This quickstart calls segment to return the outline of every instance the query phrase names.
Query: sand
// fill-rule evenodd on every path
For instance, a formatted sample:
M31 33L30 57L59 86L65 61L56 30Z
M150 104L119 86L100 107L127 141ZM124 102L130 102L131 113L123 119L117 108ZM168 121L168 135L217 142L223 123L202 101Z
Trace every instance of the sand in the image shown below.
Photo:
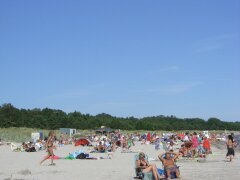
M121 149L119 149L114 153L114 157L111 159L89 160L55 160L56 166L47 166L50 162L49 160L40 166L39 163L46 154L45 151L31 153L21 152L11 152L10 147L5 145L0 146L0 180L46 180L50 179L55 180L110 180L133 180L135 175L134 168L134 162L133 157L136 153L121 153ZM237 153L233 163L225 162L225 158L226 150L213 147L213 154L209 156L205 162L197 162L197 160L181 160L177 163L180 167L181 176L183 180L209 180L207 179L216 180L240 180L240 162L239 153ZM161 151L155 151L153 145L142 145L138 144L131 149L134 151L143 151L151 158L156 158ZM81 148L68 145L63 147L59 147L55 152L56 155L63 157L67 156L70 153ZM107 154L90 154L95 157L103 157L107 158ZM153 161L157 166L161 168L162 166L160 161ZM89 150L89 147L85 147L84 150Z

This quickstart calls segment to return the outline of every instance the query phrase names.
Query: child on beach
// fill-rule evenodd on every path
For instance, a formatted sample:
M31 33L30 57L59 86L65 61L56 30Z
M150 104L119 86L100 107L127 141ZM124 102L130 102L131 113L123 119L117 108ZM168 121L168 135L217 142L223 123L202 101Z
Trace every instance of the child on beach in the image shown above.
M53 163L54 156L53 149L55 148L54 145L55 137L55 133L54 131L50 131L49 134L48 139L46 143L47 150L48 154L40 163L40 165L46 160L49 158L51 158L51 164L48 165L55 165L55 163Z

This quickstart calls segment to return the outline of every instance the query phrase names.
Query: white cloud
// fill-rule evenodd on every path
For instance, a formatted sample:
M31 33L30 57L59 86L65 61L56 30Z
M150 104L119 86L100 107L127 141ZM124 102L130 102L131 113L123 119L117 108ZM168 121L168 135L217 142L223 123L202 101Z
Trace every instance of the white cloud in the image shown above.
M202 82L192 82L190 83L186 83L171 85L158 87L156 88L151 88L146 90L146 92L153 93L160 93L165 95L168 94L179 94L187 92L196 87L202 84Z
M239 38L239 34L237 33L228 33L230 34L226 34L218 35L216 36L203 39L200 41L199 41L193 45L195 49L196 52L199 53L214 51L221 49L223 49L229 42L230 41L234 40Z

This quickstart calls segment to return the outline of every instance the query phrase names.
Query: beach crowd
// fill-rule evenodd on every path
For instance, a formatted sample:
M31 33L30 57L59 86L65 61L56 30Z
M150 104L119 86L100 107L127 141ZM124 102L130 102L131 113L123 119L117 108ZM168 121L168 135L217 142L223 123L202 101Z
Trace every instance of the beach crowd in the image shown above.
M145 179L166 179L181 178L180 173L180 169L176 162L182 159L191 160L193 159L204 160L213 153L211 148L212 144L220 141L226 143L226 159L229 161L233 161L235 154L234 148L236 148L239 144L239 140L235 138L233 133L227 135L226 133L218 134L203 132L167 133L130 133L124 133L119 130L106 133L96 133L86 136L76 138L76 135L71 136L67 134L61 133L59 137L57 137L55 131L50 131L47 137L44 138L34 139L30 142L24 142L19 146L13 143L8 143L8 144L13 152L28 152L47 151L47 155L42 160L40 164L49 159L51 161L50 165L56 165L54 162L57 156L56 157L53 150L67 145L82 146L88 146L92 149L88 152L82 150L77 152L69 153L64 159L85 159L98 160L94 156L89 154L96 153L107 153L109 159L114 158L114 152L118 149L120 149L121 153L133 153L135 161L135 172L136 178ZM148 157L150 156L142 152L133 152L132 147L139 142L142 146L147 145L151 145L156 151L160 150L164 150L163 153L159 153L155 160L158 160L162 162L162 168L157 167ZM4 145L4 142L0 140L0 145Z

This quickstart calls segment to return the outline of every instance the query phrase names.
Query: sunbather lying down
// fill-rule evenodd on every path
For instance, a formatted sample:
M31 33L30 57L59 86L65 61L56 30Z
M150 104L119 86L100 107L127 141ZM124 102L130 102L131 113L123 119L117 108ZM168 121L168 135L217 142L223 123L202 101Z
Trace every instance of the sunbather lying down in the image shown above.
M168 179L171 179L171 175L172 173L176 173L176 177L179 178L180 178L180 175L179 168L176 166L175 161L177 159L178 155L176 153L172 152L165 152L167 153L163 153L158 156L161 161L162 161L164 168L164 169L167 174ZM171 154L175 156L171 157ZM166 155L165 156L165 157L162 156Z

